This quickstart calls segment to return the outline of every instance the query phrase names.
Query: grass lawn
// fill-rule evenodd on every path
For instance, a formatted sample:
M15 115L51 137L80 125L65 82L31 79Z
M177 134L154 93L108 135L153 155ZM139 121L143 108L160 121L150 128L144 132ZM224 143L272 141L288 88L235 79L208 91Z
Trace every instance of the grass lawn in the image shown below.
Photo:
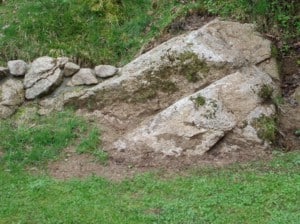
M119 183L114 183L98 177L91 177L85 180L78 180L60 181L54 180L48 176L34 176L21 171L11 171L0 168L0 223L114 223L118 224L151 223L218 223L222 224L227 223L299 223L300 217L300 152L284 154L279 153L273 161L267 163L263 162L244 165L237 165L222 169L208 168L204 170L195 170L187 176L182 177L176 176L171 179L161 179L158 174L151 173L138 176L131 180L126 180Z
M16 115L5 121L0 121L0 223L110 223L122 224L147 223L239 223L299 223L300 217L300 151L285 154L278 152L272 161L251 163L244 165L234 165L224 168L211 168L191 170L184 176L177 176L167 179L161 177L160 172L144 174L118 183L94 176L84 180L75 179L66 181L55 180L45 172L33 175L27 172L28 168L36 167L43 171L48 161L59 158L61 150L70 145L76 147L78 153L89 153L98 158L100 163L105 164L108 158L106 154L101 150L100 131L84 119L77 116L70 110L53 114L47 117L40 117L31 112L26 117L26 111L20 110Z
M78 153L88 153L94 155L104 165L108 158L107 154L101 150L101 131L83 119L76 116L69 110L46 117L31 116L27 119L25 111L20 111L11 119L0 121L0 223L38 223L106 223L110 224L159 223L196 223L231 223L268 223L273 224L300 223L300 152L283 153L277 152L272 161L253 162L245 165L234 165L224 168L211 168L192 170L185 176L177 176L167 179L160 177L159 172L143 174L132 179L114 182L95 176L82 180L57 181L45 173L41 174L30 174L26 170L31 167L45 168L47 162L59 158L61 151L68 146L74 146ZM296 42L300 35L299 5L293 0L254 1L242 0L209 0L189 1L167 0L156 1L144 0L98 0L8 0L0 3L0 65L5 65L8 60L17 59L31 61L37 57L45 55L56 57L67 56L83 66L107 63L121 66L130 61L142 46L163 33L168 25L178 17L193 12L220 16L244 22L252 22L258 24L258 30L277 40L279 56L292 54L292 44Z

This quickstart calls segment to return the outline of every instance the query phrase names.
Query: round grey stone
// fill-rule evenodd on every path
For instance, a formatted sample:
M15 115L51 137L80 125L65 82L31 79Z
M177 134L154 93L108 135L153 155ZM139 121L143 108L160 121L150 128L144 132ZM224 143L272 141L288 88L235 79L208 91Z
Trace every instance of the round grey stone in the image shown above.
M118 69L116 67L109 65L99 65L97 66L96 66L94 70L95 70L95 73L97 77L104 78L112 77L113 76L117 73Z
M8 61L7 66L8 64L9 73L14 76L24 76L27 71L28 67L27 63L22 60L10 60L12 61Z

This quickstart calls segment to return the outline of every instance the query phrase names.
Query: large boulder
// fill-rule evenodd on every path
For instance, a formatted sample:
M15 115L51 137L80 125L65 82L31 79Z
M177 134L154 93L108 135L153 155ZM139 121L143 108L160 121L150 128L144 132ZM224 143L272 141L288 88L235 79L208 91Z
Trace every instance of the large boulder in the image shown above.
M0 118L6 118L13 114L18 107L19 106L23 103L24 99L24 90L23 83L19 80L11 78L9 78L4 81L4 82L0 84Z
M260 96L260 92L263 87L267 85L275 89L276 87L269 76L255 68L247 68L227 76L215 82L209 86L195 93L180 100L156 115L149 121L144 122L138 127L121 138L114 143L114 147L119 151L134 150L144 150L162 153L166 155L202 155L206 152L214 147L228 133L236 129L240 130L239 136L246 142L250 141L261 145L263 142L258 138L257 133L253 125L256 119L263 115L268 116L275 112L273 105L262 104L263 100ZM230 145L238 144L236 147L243 147L242 142L240 145L235 141L230 143Z
M44 56L33 61L30 70L25 75L24 81L24 85L26 89L25 96L29 100L34 99L48 93L61 83L63 79L63 73L56 61L56 60L50 57Z
M220 21L217 19L197 30L175 37L140 56L128 64L117 70L119 75L106 80L96 85L90 87L85 85L96 84L96 79L93 70L87 69L81 70L74 75L68 83L69 86L80 85L75 87L66 88L62 91L57 91L49 97L46 97L40 105L41 111L61 110L66 104L81 108L88 105L90 110L100 109L108 105L120 102L133 103L148 103L155 98L159 98L160 104L159 109L165 108L178 100L183 96L191 94L217 80L246 66L255 65L268 74L273 77L277 77L276 63L271 56L271 43L256 32L254 25L248 24L241 24L236 22ZM90 77L89 81L85 81L86 77Z
M194 31L173 38L142 55L118 70L119 76L111 78L102 82L95 86L74 91L70 90L69 92L57 97L57 101L63 102L60 105L69 104L81 105L88 99L93 98L95 103L93 103L95 109L99 108L99 105L103 106L103 94L110 95L111 102L118 100L125 100L128 102L140 102L136 95L141 94L145 95L141 97L144 101L157 96L166 97L178 90L182 92L176 95L191 94L196 90L201 88L245 66L254 65L260 65L275 76L276 70L264 67L277 66L272 63L267 65L263 64L266 60L271 59L271 43L256 32L254 25L248 24L241 24L236 22L220 21L217 19ZM113 94L108 93L112 90ZM159 95L163 92L164 96ZM175 97L174 100L179 99Z

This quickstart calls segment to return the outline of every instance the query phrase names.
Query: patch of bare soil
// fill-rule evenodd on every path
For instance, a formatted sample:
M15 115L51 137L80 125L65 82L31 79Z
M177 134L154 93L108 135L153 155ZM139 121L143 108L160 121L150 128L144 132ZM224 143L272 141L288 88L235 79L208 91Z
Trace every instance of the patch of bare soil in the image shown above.
M282 90L286 103L281 109L280 118L280 129L281 137L279 141L281 147L285 148L286 151L296 150L300 150L300 137L295 135L295 131L300 129L300 107L299 103L294 99L293 94L296 88L300 86L300 65L296 62L300 60L300 46L297 52L296 50L294 56L284 57L281 62L282 70Z
M74 149L66 149L61 159L57 161L53 162L48 165L50 175L57 179L61 179L64 180L72 178L83 178L94 175L103 177L114 181L123 180L124 178L128 178L132 177L137 171L135 168L121 164L111 158L105 165L96 160L94 156L87 154L80 154L76 153Z
M238 162L241 163L261 159L271 159L271 152L252 149L239 150L234 152L220 153L214 150L204 156L196 156L192 157L182 156L178 157L170 156L166 156L148 151L120 152L108 152L110 156L109 160L106 164L102 164L92 156L87 154L80 154L68 149L65 153L61 160L53 162L48 165L50 175L57 179L65 180L73 178L85 178L93 175L100 176L113 181L121 181L125 179L131 178L138 174L151 171L155 172L160 171L161 176L167 177L174 174L179 174L184 175L189 169L209 166L221 167L223 166Z

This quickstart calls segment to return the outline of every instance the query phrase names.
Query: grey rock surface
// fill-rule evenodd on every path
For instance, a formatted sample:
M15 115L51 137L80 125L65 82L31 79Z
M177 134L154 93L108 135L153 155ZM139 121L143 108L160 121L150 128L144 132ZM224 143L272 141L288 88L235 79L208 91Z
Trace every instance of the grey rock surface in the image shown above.
M73 94L67 94L60 99L64 104L75 98L84 100L92 96L99 94L104 90L114 89L119 87L123 88L133 96L136 89L141 88L141 83L148 85L148 81L149 75L157 77L159 79L164 76L166 71L171 75L185 72L181 67L187 68L193 65L196 60L211 72L208 72L204 69L199 69L198 75L199 81L194 85L190 89L197 89L227 75L227 74L245 66L254 65L258 64L270 58L271 58L271 42L265 39L255 30L255 26L251 24L241 24L236 22L220 21L216 19L197 30L179 36L171 39L158 46L119 69L120 76L111 78L93 87L79 91ZM178 84L183 86L187 84L180 81ZM68 95L72 95L72 98L68 98Z
M81 68L77 73L73 75L71 81L72 85L76 86L81 85L93 85L98 83L98 81L94 74L93 70L88 68Z
M113 76L117 73L118 69L115 67L111 65L99 65L94 68L95 72L95 74L97 77L104 78L112 77Z
M64 83L49 96L45 97L38 102L40 114L46 114L54 110L61 110L66 105L97 111L106 119L108 134L107 146L115 151L127 151L132 152L145 150L165 155L177 156L182 155L192 156L205 154L213 148L218 148L222 151L258 146L264 149L268 144L258 137L257 131L253 122L262 115L269 116L277 112L271 103L265 103L263 99L259 97L259 92L263 85L269 85L273 88L275 93L280 88L272 81L279 79L275 60L271 57L271 43L256 32L254 25L222 21L216 19L197 30L178 36L167 41L135 59L120 69L104 65L95 67L95 71L88 68L83 68L78 71L70 78L66 78ZM29 71L25 76L26 98L31 99L41 96L51 91L55 86L60 85L63 74L70 68L79 68L66 61L62 72L60 63L50 57L42 57L33 62ZM103 78L109 77L118 70L118 75L98 83L97 76ZM67 76L75 71L67 71Z
M69 62L69 58L67 57L58 57L56 60L56 62L59 67L59 68L63 69L67 62L68 63Z
M69 77L73 75L80 70L80 66L76 64L71 62L67 62L64 67L64 75L65 77Z
M45 94L50 92L52 88L59 85L62 81L63 77L63 73L61 69L60 68L56 68L53 72L46 77L48 78L41 79L37 82L30 88L26 89L26 93L25 95L26 99L34 99Z
M24 90L23 83L19 80L13 78L9 78L2 83L0 85L0 118L5 118L11 115L24 101Z
M25 75L24 81L24 85L26 89L25 97L29 100L34 99L48 93L61 83L63 79L63 73L58 64L56 64L56 60L50 57L45 56L34 60L29 71Z
M251 121L264 113L261 108L262 99L257 95L264 84L274 86L270 77L254 67L229 75L215 82L209 86L197 92L178 101L152 118L151 120L143 123L137 128L115 142L114 146L118 151L135 150L141 150L145 149L163 153L163 154L176 156L183 155L202 155L216 145L229 132L235 129L237 125L245 121L249 124L243 130L242 138L246 141L252 141L257 142L258 137L255 129L251 125ZM271 105L265 109L275 112L273 106ZM243 148L243 145L238 146Z
M52 72L54 68L55 70L56 65L55 60L56 59L46 56L35 59L33 62L32 62L30 70L26 73L24 80L24 84L25 88L29 88L31 87L37 82L42 79L44 79L48 77Z
M22 60L10 60L12 61L8 61L7 65L9 70L9 73L14 76L24 76L27 71L28 67L27 63Z

